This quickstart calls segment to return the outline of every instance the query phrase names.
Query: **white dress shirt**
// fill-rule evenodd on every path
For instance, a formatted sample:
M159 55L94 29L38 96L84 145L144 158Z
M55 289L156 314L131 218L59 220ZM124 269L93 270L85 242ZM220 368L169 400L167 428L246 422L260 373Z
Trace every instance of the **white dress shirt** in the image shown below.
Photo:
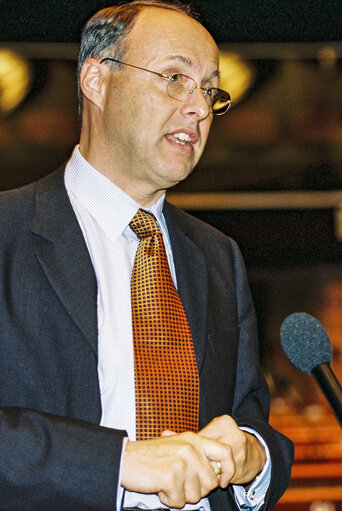
M136 440L135 421L134 361L131 310L130 282L135 253L139 243L138 238L129 227L129 223L140 207L133 199L102 174L95 169L84 159L77 145L65 170L65 184L72 205L83 233L95 271L98 289L97 302L98 328L98 371L102 410L101 425L111 428L127 430L129 440ZM262 504L270 479L270 460L258 478L246 492L242 486L234 486L235 496L240 507L257 510ZM119 486L117 508L123 503L124 507L138 507L151 509L163 507L157 495L141 494L125 491ZM149 209L155 216L162 232L172 276L177 287L176 277L171 248L166 223L162 212L165 196L163 196ZM206 511L210 511L209 501L203 498L199 504L185 506L186 510L202 508Z

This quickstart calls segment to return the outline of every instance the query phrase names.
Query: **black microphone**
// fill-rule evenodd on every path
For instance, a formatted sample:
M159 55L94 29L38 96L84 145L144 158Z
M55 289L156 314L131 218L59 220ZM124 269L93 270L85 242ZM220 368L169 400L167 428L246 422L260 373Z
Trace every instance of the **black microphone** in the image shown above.
M313 376L326 398L336 416L339 423L342 427L342 389L330 366L332 358L332 349L330 340L326 331L321 323L312 316L306 313L294 313L287 317L281 326L280 332L281 342L284 351L291 363L301 371Z

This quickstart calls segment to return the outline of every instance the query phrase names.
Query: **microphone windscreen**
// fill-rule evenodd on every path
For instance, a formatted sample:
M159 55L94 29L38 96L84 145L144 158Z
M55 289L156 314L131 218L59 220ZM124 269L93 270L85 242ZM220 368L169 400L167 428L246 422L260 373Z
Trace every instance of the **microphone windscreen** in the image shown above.
M317 365L324 363L331 364L332 354L332 349L330 340L326 331L321 323L314 317L306 313L294 313L287 317L282 324L280 331L281 344L285 353L294 366L305 373L310 374Z

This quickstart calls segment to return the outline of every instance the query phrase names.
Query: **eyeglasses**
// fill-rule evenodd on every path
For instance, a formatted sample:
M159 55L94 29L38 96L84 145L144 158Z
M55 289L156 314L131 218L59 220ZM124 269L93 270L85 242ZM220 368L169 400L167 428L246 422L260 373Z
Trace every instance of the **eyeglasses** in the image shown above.
M186 75L178 73L165 74L154 71L107 57L102 59L100 63L107 61L112 61L124 65L152 73L166 80L167 82L167 92L170 97L179 101L185 101L193 94L196 89L201 89L202 93L208 104L212 113L215 115L222 115L227 112L231 105L231 98L229 93L221 89L213 87L209 88L199 87L193 79Z

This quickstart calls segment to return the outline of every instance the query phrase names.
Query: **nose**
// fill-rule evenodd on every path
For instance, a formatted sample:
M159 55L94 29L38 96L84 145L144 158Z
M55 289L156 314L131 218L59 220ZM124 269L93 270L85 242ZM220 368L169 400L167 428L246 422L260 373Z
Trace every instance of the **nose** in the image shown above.
M210 105L208 100L206 97L204 92L201 87L198 86L191 91L190 90L188 98L184 102L183 100L181 110L184 116L190 116L199 119L199 120L204 119L209 115L210 111Z

